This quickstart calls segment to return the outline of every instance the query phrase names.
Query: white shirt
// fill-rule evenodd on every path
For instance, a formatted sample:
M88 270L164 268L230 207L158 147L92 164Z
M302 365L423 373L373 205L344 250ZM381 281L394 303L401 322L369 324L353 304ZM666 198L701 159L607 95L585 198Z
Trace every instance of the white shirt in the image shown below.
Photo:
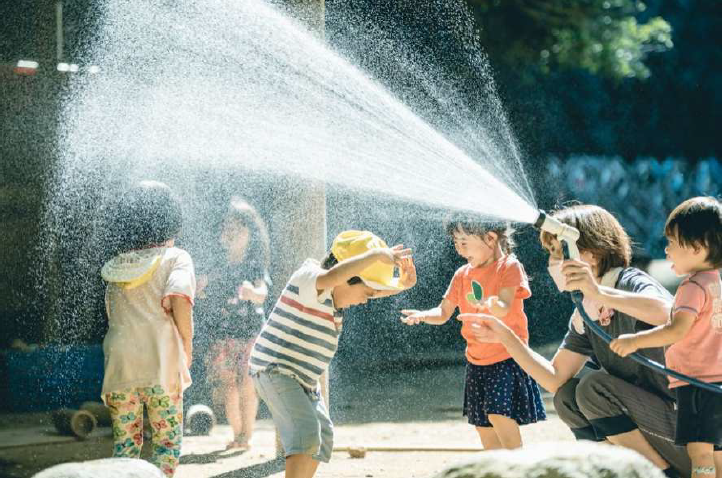
M132 388L161 385L167 393L181 393L192 383L181 338L172 316L170 297L175 296L184 297L193 305L195 290L195 277L193 264L190 256L186 251L173 247L165 249L159 248L161 255L160 264L148 281L132 289L126 289L115 283L109 283L106 290L106 306L109 322L109 328L103 343L105 359L105 373L101 395L104 401L106 393Z

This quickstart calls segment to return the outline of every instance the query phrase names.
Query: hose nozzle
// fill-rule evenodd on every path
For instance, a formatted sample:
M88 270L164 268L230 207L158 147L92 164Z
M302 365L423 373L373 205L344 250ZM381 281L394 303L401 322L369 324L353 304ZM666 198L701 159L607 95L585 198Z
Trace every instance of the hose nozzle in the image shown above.
M578 230L548 215L543 210L539 210L539 216L534 224L534 227L541 230L556 236L559 241L569 249L565 253L565 258L574 259L579 259L580 255L576 242L579 238L580 234Z

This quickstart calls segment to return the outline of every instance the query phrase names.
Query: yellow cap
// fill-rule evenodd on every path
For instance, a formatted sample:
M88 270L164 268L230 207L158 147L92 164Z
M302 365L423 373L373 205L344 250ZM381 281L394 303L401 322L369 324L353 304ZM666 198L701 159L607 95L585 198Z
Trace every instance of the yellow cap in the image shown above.
M372 249L387 248L387 244L377 236L369 231L361 231L349 230L341 233L334 239L331 250L338 262L363 254ZM399 278L394 276L394 265L376 261L361 272L358 275L366 285L378 290L400 290L404 288L399 283Z

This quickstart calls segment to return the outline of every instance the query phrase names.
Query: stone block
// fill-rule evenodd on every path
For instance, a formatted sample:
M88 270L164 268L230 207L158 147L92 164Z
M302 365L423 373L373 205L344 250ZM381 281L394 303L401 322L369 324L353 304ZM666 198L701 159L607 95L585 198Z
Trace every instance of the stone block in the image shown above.
M68 463L54 466L43 471L33 476L33 478L145 478L164 478L163 474L158 468L146 461L138 459L122 458L109 458L84 462Z
M435 478L609 478L664 478L663 473L649 461L634 451L621 447L585 441L569 442L546 443L528 446L518 450L498 450L483 452L475 460L450 467L435 476Z

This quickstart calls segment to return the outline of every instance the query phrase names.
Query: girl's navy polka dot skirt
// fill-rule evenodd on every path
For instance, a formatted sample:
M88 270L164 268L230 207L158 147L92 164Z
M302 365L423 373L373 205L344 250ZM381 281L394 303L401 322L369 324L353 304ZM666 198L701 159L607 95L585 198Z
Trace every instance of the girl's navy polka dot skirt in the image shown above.
M466 380L464 402L464 416L467 416L470 424L481 427L488 427L492 425L488 419L488 414L496 414L505 416L513 419L520 425L538 422L547 419L538 384L512 359L507 360L490 365L482 366L467 364Z

